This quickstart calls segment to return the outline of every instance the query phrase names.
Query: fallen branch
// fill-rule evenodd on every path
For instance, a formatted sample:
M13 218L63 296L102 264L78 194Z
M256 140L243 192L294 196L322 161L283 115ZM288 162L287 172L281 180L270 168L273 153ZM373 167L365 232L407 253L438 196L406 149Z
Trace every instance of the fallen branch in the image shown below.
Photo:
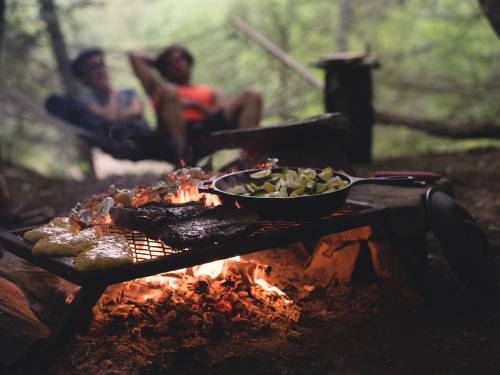
M406 126L416 130L420 130L432 135L458 139L479 138L489 138L500 139L500 124L492 122L475 122L457 123L421 118L405 115L396 114L384 112L377 112L375 116L376 122L388 126Z

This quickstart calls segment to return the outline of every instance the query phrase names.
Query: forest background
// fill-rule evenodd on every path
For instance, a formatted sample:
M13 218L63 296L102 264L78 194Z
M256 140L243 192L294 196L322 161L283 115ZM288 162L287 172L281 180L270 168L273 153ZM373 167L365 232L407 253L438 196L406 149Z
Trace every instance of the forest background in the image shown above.
M282 0L189 0L177 1L155 0L60 0L55 2L70 58L86 47L101 47L105 52L115 88L132 87L144 95L128 64L126 52L136 49L154 52L174 42L184 43L196 55L195 81L217 86L229 97L245 87L253 87L264 94L266 115L263 124L274 124L323 112L322 94L233 28L227 20L234 14L247 22L306 67L319 79L323 80L323 72L313 66L321 57L334 51L371 51L379 56L381 67L374 72L375 110L451 123L495 122L500 113L500 44L476 0ZM42 109L45 98L50 94L63 91L46 28L39 11L41 0L5 0L0 67L3 85ZM1 160L29 167L45 174L67 177L75 176L83 164L77 146L78 140L59 127L22 114L26 108L3 104L0 149ZM499 145L498 141L482 139L451 139L431 136L418 131L376 123L374 137L374 159L489 145ZM152 113L148 108L148 121L154 126Z

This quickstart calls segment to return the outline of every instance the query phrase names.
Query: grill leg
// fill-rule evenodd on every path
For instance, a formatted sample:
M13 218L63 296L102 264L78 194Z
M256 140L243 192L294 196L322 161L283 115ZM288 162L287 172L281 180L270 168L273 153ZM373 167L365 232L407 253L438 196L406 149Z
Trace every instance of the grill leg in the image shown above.
M96 284L83 286L77 294L74 299L67 307L65 313L60 322L54 326L49 335L41 345L35 369L45 369L49 368L66 343L77 333L87 329L92 319L92 308L106 289L107 285Z

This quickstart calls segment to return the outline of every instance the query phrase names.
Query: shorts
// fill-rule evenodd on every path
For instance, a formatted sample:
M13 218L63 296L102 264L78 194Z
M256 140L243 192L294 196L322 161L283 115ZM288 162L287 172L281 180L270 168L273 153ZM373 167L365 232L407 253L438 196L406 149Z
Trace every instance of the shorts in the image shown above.
M211 133L219 131L236 129L236 126L228 122L225 117L222 109L201 121L190 121L186 122L186 133L188 144L197 144L196 140L205 137ZM193 148L193 159L198 160L212 153L214 151L201 146Z
M203 136L213 132L235 129L236 128L233 124L229 123L225 117L223 110L219 110L219 111L211 115L204 120L198 121L190 121L186 122L187 137L189 141L195 138Z

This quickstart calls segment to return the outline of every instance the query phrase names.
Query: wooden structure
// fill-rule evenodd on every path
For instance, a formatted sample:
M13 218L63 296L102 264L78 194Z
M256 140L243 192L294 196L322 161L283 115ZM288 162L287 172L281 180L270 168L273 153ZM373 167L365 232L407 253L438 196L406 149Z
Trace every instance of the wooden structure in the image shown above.
M350 134L343 148L350 162L355 163L371 163L372 128L374 123L374 111L372 101L373 94L372 83L372 69L378 67L378 62L375 55L360 53L348 53L340 52L331 54L319 61L316 66L325 69L326 74L325 79L324 100L326 112L341 112L347 117L350 123Z
M329 166L333 166L337 169L351 170L347 159L340 148L349 131L348 122L343 115L336 113L329 113L322 115L281 125L270 126L241 130L232 130L216 132L205 138L197 140L196 146L212 151L227 149L241 148L250 151L249 153L258 157L258 161L262 161L269 157L278 158L281 165L313 167L319 168Z

